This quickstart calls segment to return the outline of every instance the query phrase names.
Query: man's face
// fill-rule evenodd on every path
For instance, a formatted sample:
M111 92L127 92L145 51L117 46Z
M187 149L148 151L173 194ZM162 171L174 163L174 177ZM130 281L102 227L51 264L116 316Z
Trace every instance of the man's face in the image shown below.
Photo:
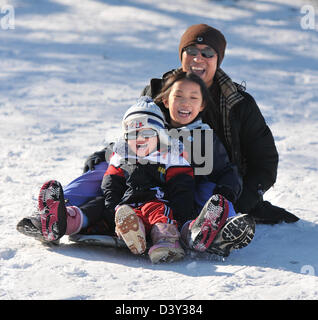
M218 58L216 52L213 57L207 58L202 56L201 52L198 52L195 56L189 54L184 50L182 54L182 67L183 71L187 72L191 72L196 74L201 77L201 78L209 88L212 84L215 73L217 69L217 64ZM210 47L204 44L194 44L194 46L201 50L207 47L210 48Z

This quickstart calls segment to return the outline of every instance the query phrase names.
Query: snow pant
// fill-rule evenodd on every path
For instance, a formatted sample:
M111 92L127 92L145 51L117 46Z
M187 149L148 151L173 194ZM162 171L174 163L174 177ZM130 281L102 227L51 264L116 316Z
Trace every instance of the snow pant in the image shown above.
M94 225L96 229L102 233L113 233L115 229L114 214L109 212L105 207L105 202L101 188L102 179L108 167L108 162L102 162L94 166L95 170L86 172L71 182L65 187L63 189L67 207L68 206L76 206L80 208L87 218L88 229L91 230ZM94 233L98 232L92 231Z
M97 197L102 196L101 184L104 175L108 167L108 162L102 162L95 166L95 171L88 171L83 174L71 182L63 189L64 193L64 197L67 201L66 205L75 206L79 207L89 201Z
M114 212L110 212L105 206L105 200L103 196L99 196L87 202L79 207L84 215L87 217L87 229L92 231L96 229L103 233L114 233L115 229Z
M138 217L140 217L144 224L145 228L146 234L149 234L152 228L156 223L173 224L177 226L177 222L173 218L172 209L163 202L157 200L153 200L146 203L138 207L132 208L134 210Z

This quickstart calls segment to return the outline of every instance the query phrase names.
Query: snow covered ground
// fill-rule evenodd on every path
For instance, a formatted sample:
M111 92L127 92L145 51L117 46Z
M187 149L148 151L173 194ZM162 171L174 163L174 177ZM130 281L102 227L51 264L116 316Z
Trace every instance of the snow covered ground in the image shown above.
M0 0L0 277L0 299L121 299L125 300L162 299L318 299L318 37L318 1L261 0L257 1L151 0ZM225 261L192 260L188 258L181 262L167 265L153 265L145 258L137 258L126 252L113 249L82 247L70 243L65 236L60 247L49 248L16 232L16 224L23 217L34 211L39 188L46 180L55 178L65 185L79 175L87 155L102 148L105 141L113 139L120 131L120 121L124 111L134 102L149 79L179 65L177 50L180 36L188 26L197 23L206 23L221 29L229 42L223 68L236 82L246 81L248 92L254 96L274 134L280 156L277 184L264 197L299 216L301 220L294 224L281 224L273 226L257 225L254 241L246 248L232 253ZM15 14L14 29L7 28L7 19L13 8Z

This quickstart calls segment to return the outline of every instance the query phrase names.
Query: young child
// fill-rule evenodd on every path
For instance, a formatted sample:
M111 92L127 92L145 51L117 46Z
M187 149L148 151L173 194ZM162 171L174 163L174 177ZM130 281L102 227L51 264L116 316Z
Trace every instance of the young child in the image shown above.
M153 263L177 261L184 257L184 252L179 242L179 233L176 220L183 221L192 217L193 213L193 202L194 186L193 169L186 160L178 154L171 153L168 148L168 136L164 130L164 119L161 111L150 98L145 97L140 100L125 113L123 123L124 139L116 143L109 165L102 182L102 188L108 213L114 215L117 233L125 242L133 254L143 254L146 250L146 235L151 236L152 245L148 252L150 258ZM84 225L87 216L77 207L65 207L61 185L56 181L50 181L43 186L40 192L39 203L43 236L48 240L57 240L65 234L69 235L78 232ZM159 146L164 148L159 150Z
M164 119L161 111L158 106L153 103L151 99L145 97L140 99L136 105L128 109L123 118L123 127L125 139L124 144L117 143L115 150L103 179L102 188L105 198L105 205L109 212L115 212L116 232L125 242L133 254L143 254L146 249L146 235L151 235L152 245L148 252L150 258L153 263L179 260L184 257L184 252L179 243L179 234L176 220L181 221L187 218L191 218L193 214L193 201L194 185L193 170L187 161L178 154L173 154L168 147L169 138L164 128Z

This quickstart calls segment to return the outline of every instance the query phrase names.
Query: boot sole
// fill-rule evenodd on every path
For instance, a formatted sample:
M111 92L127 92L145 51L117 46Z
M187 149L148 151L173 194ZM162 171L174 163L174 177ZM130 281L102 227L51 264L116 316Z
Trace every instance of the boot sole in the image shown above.
M61 238L65 234L67 225L66 220L66 210L63 191L61 184L55 180L50 180L43 185L40 191L38 201L38 208L41 216L42 232L43 237L48 241L55 241Z
M255 222L253 218L246 214L242 214L229 220L221 230L215 240L212 244L210 248L208 248L207 252L220 255L226 257L229 255L232 250L236 249L240 249L247 246L252 240L254 236L255 232Z
M139 219L134 210L127 205L122 205L117 211L115 217L116 228L118 233L119 233L121 238L123 239L127 246L133 254L141 254L145 252L146 248L146 241L144 232L140 228L139 223Z
M153 264L162 263L166 263L175 262L183 259L185 255L185 253L183 249L173 248L158 248L149 253L149 257L151 261Z
M227 201L222 196L218 195L213 195L208 201L197 218L193 224L190 228L191 237L189 240L190 247L195 250L202 252L206 250L213 242L219 231L224 225L228 216L229 209Z

